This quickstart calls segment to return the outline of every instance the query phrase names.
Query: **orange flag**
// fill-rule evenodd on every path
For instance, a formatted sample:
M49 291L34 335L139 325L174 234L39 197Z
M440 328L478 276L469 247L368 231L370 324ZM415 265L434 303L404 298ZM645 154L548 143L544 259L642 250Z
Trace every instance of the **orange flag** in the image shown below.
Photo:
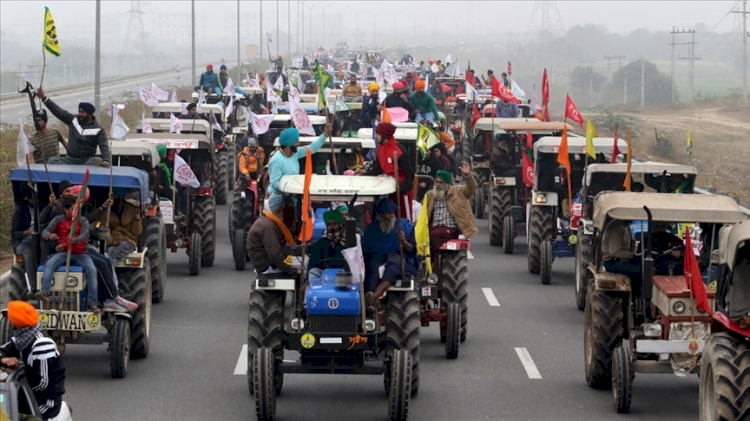
M310 148L306 147L305 175L304 182L304 191L303 196L301 217L302 221L302 227L298 237L299 241L310 241L313 233L314 215L310 200L309 190L313 173L312 156L312 152Z
M558 163L566 168L566 182L568 190L568 202L572 211L572 205L573 199L572 195L571 174L571 166L569 154L568 149L568 145L567 124L564 128L562 138L559 149L558 156Z
M628 129L627 134L627 170L625 179L623 185L627 192L631 192L631 176L632 154L632 148L631 131L632 130Z
M386 107L386 103L384 100L382 107L382 119L381 117L382 122L392 122L392 119Z

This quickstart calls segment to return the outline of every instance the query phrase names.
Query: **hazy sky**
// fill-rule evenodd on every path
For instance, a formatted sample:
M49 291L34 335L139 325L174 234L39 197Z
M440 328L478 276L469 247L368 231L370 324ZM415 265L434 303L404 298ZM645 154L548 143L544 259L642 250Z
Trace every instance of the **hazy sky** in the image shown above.
M323 7L329 15L339 11L365 11L360 17L361 22L373 19L371 12L377 9L376 19L391 23L394 15L399 26L419 25L421 20L431 29L435 21L453 33L456 24L467 27L500 27L519 36L525 36L535 1L463 1L348 1L306 2L307 6L316 3L314 15L320 14ZM725 18L713 31L720 32L731 31L736 21L735 16L726 14L738 1L711 0L707 1L556 1L563 25L567 29L575 25L591 23L605 25L612 32L627 33L634 29L644 27L652 31L669 30L672 26L687 27L703 22L710 28ZM37 1L15 0L0 0L0 24L6 40L11 42L15 28L41 25L44 5L50 7L58 24L58 31L62 39L66 27L94 19L95 0L68 1L58 0ZM221 18L233 26L236 1L196 1L196 12L204 18L210 15L219 23ZM277 2L280 6L281 27L285 29L289 2L292 9L292 27L294 28L297 2L286 0L264 0L264 28L275 28ZM175 8L190 11L190 1L145 0L140 2L146 12ZM102 0L102 15L118 14L126 22L131 1ZM260 2L241 0L241 10L257 13Z

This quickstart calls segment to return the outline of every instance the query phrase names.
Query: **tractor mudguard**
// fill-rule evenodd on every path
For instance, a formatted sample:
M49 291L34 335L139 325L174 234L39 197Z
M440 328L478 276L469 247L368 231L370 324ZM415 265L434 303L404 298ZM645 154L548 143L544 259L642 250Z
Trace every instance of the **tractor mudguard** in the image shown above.
M440 247L439 250L457 251L466 250L470 250L470 240L464 239L450 239Z
M631 292L631 279L626 275L619 274L608 272L597 272L592 264L588 266L587 273L587 278L593 275L594 281L594 286L596 291L621 292Z

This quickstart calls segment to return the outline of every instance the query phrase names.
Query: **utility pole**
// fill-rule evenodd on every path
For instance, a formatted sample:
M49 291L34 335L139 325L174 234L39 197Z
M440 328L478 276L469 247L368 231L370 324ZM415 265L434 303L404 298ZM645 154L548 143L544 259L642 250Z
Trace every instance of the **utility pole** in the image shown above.
M688 57L678 57L678 59L685 60L689 60L688 67L689 91L690 98L690 102L693 102L695 93L694 90L694 61L699 59L702 57L695 57L695 35L696 31L694 29L690 29L686 31L682 31L679 33L689 33L691 36L691 42L685 44L689 45L688 50Z
M694 54L694 37L695 31L690 29L686 30L677 30L673 27L671 33L674 41L670 44L672 47L672 75L673 91L672 89L673 104L676 100L676 86L674 70L674 49L676 45L689 45L689 57L678 57L678 59L685 59L690 60L688 67L689 90L690 102L693 102L693 79L692 75ZM674 42L675 34L691 34L693 42L682 42L680 43Z
M299 33L300 27L299 29L300 23L300 4L299 0L297 0L297 4L296 21L297 29L296 33L297 41L296 48L297 52L300 52L300 31Z
M237 59L238 71L237 86L241 85L242 76L241 55L240 50L241 52L240 41L240 0L237 0Z
M263 60L263 43L264 39L263 38L263 11L262 6L263 0L260 0L259 3L260 8L259 15L259 19L260 25L259 23L260 31L259 43L260 49L260 54L259 59ZM269 53L270 56L270 50L268 53Z
M192 24L191 30L192 38L192 65L191 69L192 71L192 76L191 85L197 83L196 74L196 66L195 43L195 0L191 0L191 6L192 16L191 14Z
M607 60L607 75L610 76L610 66L611 60L613 60L617 59L618 61L618 68L622 67L621 66L621 60L625 58L624 56L606 56L603 58Z
M750 12L747 11L747 0L743 0L743 11L733 11L731 13L742 14L743 24L742 36L743 40L743 94L744 102L748 102L748 38L750 38L750 32L748 32L747 23L747 16Z
M641 108L645 108L645 61L643 58L643 54L641 57Z
M95 92L94 96L95 116L97 120L100 120L101 96L101 21L101 0L96 0L96 15L95 46Z
M276 34L276 41L275 39L276 45L276 53L278 56L279 52L280 38L279 34L280 20L279 21L280 15L279 0L276 0L277 23Z
M289 56L290 60L292 56L291 43L291 5L290 1L292 0L287 0L288 4L288 50L290 57Z

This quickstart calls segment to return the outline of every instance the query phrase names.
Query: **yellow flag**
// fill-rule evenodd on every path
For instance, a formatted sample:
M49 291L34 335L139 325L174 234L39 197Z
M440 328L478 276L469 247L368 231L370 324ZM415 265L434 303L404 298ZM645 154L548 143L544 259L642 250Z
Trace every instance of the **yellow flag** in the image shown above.
M586 152L591 158L596 159L596 153L595 148L593 143L593 139L598 136L596 130L593 125L590 119L588 118L586 128Z
M417 246L417 255L424 255L428 256L426 260L427 270L428 274L432 274L431 260L429 256L430 254L430 246L429 225L428 221L429 217L427 214L428 210L428 206L427 195L425 195L420 213L415 226L415 238Z
M688 129L687 134L687 144L686 151L690 158L692 159L693 155L693 145L692 140L691 131L692 130Z
M60 49L57 36L55 23L50 11L49 8L45 7L44 25L43 42L44 49L51 54L55 56L60 56Z

